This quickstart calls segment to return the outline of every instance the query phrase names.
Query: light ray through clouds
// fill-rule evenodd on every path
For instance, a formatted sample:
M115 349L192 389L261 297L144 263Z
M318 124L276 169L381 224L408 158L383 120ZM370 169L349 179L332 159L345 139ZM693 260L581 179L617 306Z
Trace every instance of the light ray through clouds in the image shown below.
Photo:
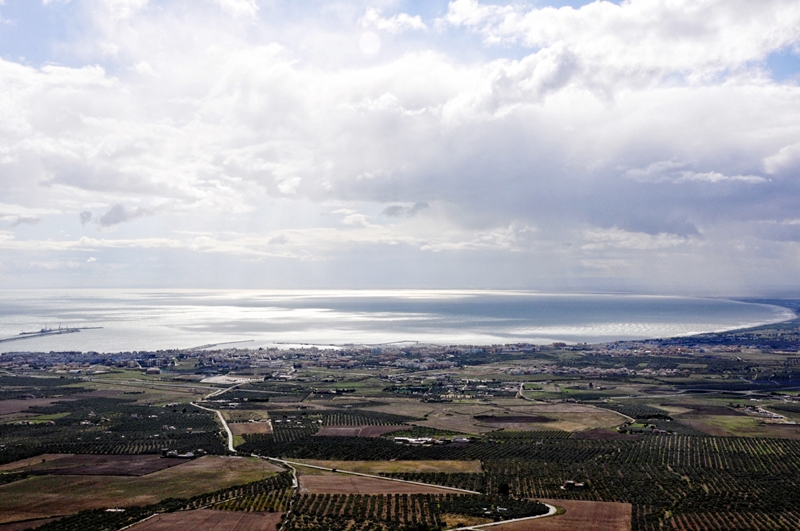
M610 290L705 294L764 294L800 288L800 235L792 221L800 218L800 4L792 0L628 0L620 2L409 2L405 1L303 2L248 0L6 0L0 4L0 286L407 287L482 287L560 290Z

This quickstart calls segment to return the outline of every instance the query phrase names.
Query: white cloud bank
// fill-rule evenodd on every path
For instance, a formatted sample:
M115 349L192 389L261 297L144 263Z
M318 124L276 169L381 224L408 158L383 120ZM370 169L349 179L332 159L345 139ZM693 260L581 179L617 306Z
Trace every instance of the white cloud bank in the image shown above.
M667 0L593 2L578 9L454 0L434 15L403 4L257 2L253 0L76 0L45 5L80 22L83 31L65 40L43 42L51 58L36 65L0 52L0 236L2 285L90 284L167 285L303 286L326 282L338 286L463 286L750 293L797 287L799 241L785 221L800 217L797 175L800 167L800 89L793 81L775 81L767 68L769 54L800 47L800 6L795 1ZM45 276L35 274L35 264L70 264L62 277L53 265Z

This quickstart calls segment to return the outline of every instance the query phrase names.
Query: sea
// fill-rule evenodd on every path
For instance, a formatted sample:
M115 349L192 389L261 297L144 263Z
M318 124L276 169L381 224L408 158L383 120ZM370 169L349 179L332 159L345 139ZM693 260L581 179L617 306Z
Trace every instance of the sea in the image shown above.
M591 343L670 337L734 329L779 322L797 317L791 310L778 306L721 299L617 294L555 294L526 291L452 290L227 290L99 289L95 290L0 290L0 339L18 337L21 332L63 328L93 327L79 332L0 342L0 352L26 352L72 351L95 352L150 351L217 346L243 348L273 347L286 348L302 345L335 347L416 342L443 345L480 345L522 343L545 344L556 342Z

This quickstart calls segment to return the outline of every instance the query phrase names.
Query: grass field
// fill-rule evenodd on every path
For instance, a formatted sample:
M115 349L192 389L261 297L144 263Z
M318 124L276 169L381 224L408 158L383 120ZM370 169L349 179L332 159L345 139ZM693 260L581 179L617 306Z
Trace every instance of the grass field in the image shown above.
M677 416L676 419L680 422L711 435L724 436L738 436L755 437L800 439L800 425L785 425L767 424L760 418L744 416L718 416L714 415L692 416Z
M207 456L171 468L139 477L101 476L37 476L0 486L0 523L75 513L84 509L151 504L169 497L186 498L206 492L258 480L275 474L278 468L263 460L248 458L228 458L213 456Z
M72 456L74 454L44 454L37 456L5 464L0 466L0 472L18 471L22 469L44 463L57 461L57 460Z

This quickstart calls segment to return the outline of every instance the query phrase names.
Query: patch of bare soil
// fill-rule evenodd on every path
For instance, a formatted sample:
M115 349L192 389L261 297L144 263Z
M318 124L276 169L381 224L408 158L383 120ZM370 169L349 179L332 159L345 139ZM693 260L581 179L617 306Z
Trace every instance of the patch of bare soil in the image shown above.
M0 415L6 415L23 412L31 407L42 407L51 405L56 402L71 401L76 400L75 395L71 395L68 397L41 398L4 400L0 401Z
M524 423L541 423L552 422L555 420L545 416L521 415L504 415L500 416L490 415L479 415L472 417L476 420L486 423L513 423L517 424Z
M28 468L43 462L52 462L72 456L74 454L41 454L41 455L16 461L2 465L0 465L0 471L4 472L9 471L17 471Z
M193 531L202 530L225 531L276 531L282 513L252 513L202 509L198 510L161 514L132 527L130 531Z
M262 422L241 422L239 423L228 423L229 426L234 435L255 434L265 434L270 433L269 424Z
M108 476L142 476L178 465L186 462L179 459L162 458L156 455L69 455L61 456L57 459L47 460L43 457L34 459L34 464L23 469L36 474L57 475L85 475Z
M44 519L26 520L27 521L0 524L0 531L22 531L37 528L45 524L58 520L60 518L42 518Z
M540 501L563 508L567 511L561 515L513 523L503 524L489 528L498 531L631 531L631 505L626 503L580 501L576 500L558 500L540 499Z

